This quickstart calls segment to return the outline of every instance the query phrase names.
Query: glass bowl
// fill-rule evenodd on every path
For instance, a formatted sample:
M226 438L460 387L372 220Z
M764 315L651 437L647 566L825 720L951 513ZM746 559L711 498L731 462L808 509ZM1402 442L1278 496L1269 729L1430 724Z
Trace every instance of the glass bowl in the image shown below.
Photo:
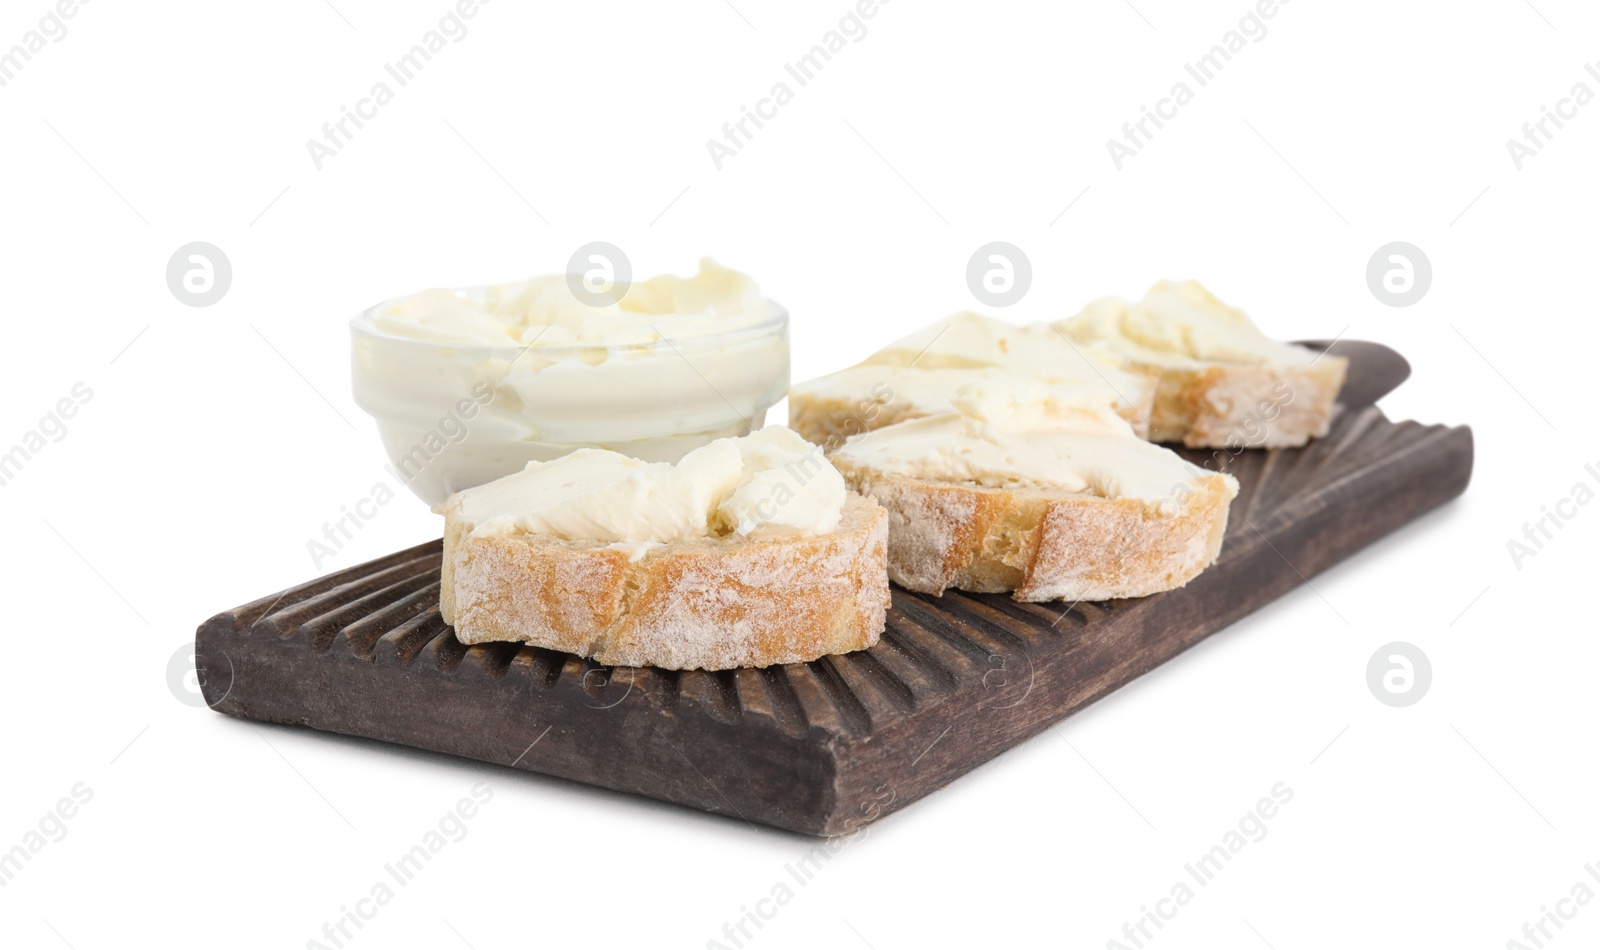
M354 401L375 420L389 461L388 472L430 506L454 493L520 470L530 461L554 459L583 446L610 449L648 461L677 461L687 452L718 438L745 435L764 424L766 411L785 396L789 385L789 319L785 309L768 299L762 320L726 331L617 346L480 346L445 344L392 334L371 324L372 315L392 301L377 304L351 320Z

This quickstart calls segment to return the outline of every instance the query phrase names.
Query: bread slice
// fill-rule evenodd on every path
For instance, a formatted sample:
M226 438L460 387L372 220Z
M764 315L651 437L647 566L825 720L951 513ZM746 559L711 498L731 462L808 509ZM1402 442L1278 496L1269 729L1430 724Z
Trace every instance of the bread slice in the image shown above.
M1147 429L1156 383L1155 373L1125 371L1119 355L1108 348L1077 343L1057 328L1045 323L1021 325L970 312L961 312L920 329L877 350L855 366L792 386L789 393L790 426L811 442L832 448L847 437L902 421L951 411L951 398L960 386L973 381L994 382L1005 376L1022 377L1084 395L1112 398L1113 408L1142 437Z
M951 411L950 399L962 384L977 381L994 381L1006 375L1025 375L996 366L955 367L951 366L912 367L868 362L791 387L788 398L789 426L812 443L833 449L849 437L899 422ZM1092 380L1044 381L1069 390L1102 390L1113 399L1112 408L1142 438L1147 436L1157 389L1155 372L1132 373L1104 366Z
M1054 324L1057 330L1078 343L1118 354L1124 371L1149 374L1157 380L1148 433L1150 441L1183 443L1186 447L1228 449L1299 447L1327 433L1348 368L1347 359L1268 339L1241 311L1226 305L1195 281L1160 281L1136 304L1110 297L1094 301L1076 316Z
M890 599L886 571L887 513L877 502L849 492L837 527L827 534L688 539L656 546L634 561L624 549L603 542L567 540L525 532L472 537L458 495L444 504L446 521L440 611L464 644L511 640L590 657L603 664L681 669L719 670L800 662L874 646L882 632Z
M1220 551L1230 503L1239 489L1231 477L1214 473L1199 474L1181 499L1175 515L1161 516L1137 498L1107 498L1042 487L996 488L881 474L836 456L832 460L853 489L875 499L887 509L889 520L888 570L891 580L910 590L937 595L950 587L977 592L1011 592L1019 601L1096 600L1142 596L1183 586L1214 562Z

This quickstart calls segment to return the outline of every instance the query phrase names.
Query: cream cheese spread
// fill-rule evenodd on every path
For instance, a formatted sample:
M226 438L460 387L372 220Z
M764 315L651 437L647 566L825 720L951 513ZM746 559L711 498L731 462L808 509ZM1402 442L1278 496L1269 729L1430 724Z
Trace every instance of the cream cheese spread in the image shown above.
M1106 347L1079 343L1049 324L1018 325L966 311L925 327L879 350L855 366L793 386L793 395L815 399L907 403L920 415L950 411L956 388L969 381L1018 375L1054 384L1075 392L1104 395L1117 401L1126 416L1137 418L1147 410L1155 382L1149 377L1119 369L1119 357Z
M472 537L530 533L567 539L611 542L635 559L660 544L697 538L738 536L753 537L826 534L838 526L846 494L845 482L821 451L784 426L771 426L743 437L719 439L687 453L678 463L648 462L602 449L580 449L556 460L529 463L523 470L459 494L461 515Z
M632 284L620 299L603 306L592 306L573 295L567 275L550 275L474 290L431 289L387 302L368 313L370 326L397 336L443 344L466 346L550 348L577 346L613 347L694 338L760 323L768 314L758 286L748 277L705 258L694 276L662 275Z
M968 381L952 397L953 411L898 423L858 435L833 453L845 466L916 479L971 483L990 488L1047 488L1113 499L1136 498L1159 516L1176 516L1196 480L1212 474L1164 448L1139 439L1106 396L1064 395L1037 381L1015 376L1002 379Z
M1224 363L1241 365L1309 364L1317 355L1305 348L1279 342L1263 334L1242 311L1224 304L1195 280L1183 281L1161 281L1152 286L1141 301L1131 303L1114 297L1093 301L1079 314L1054 326L1080 344L1103 348L1126 362L1161 367L1187 368L1207 363Z

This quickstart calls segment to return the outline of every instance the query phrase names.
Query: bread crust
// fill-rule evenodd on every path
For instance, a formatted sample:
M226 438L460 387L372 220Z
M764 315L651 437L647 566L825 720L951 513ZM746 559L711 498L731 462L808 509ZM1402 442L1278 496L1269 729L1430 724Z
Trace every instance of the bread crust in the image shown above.
M977 592L1010 592L1020 601L1097 600L1142 596L1183 586L1217 558L1237 484L1229 477L1212 473L1199 474L1180 500L1176 516L1160 517L1137 499L1112 499L1042 488L990 488L967 483L946 483L878 473L833 460L852 488L879 501L889 513L889 578L910 590L938 595L950 587Z
M875 502L852 492L847 497L839 526L829 534L752 538L696 539L665 544L631 563L626 552L594 541L570 541L527 533L472 538L462 519L458 499L445 503L446 527L440 608L461 642L515 641L589 657L608 665L717 670L800 662L874 646L881 635L890 598L886 572L888 513Z

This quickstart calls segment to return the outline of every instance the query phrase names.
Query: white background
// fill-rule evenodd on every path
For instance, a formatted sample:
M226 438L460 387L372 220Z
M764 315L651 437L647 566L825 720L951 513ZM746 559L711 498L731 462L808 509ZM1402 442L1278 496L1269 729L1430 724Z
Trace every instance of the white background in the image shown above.
M1474 426L1480 461L1470 493L1065 723L878 825L846 848L746 946L1106 945L1279 781L1294 801L1149 944L1158 947L1503 947L1600 862L1594 781L1594 565L1600 506L1589 506L1518 570L1505 545L1600 463L1592 422L1599 103L1586 106L1519 172L1504 143L1570 91L1600 54L1600 13L1578 0L1293 1L1120 172L1104 146L1250 10L1248 0L892 3L719 172L704 146L847 13L847 1L533 4L496 0L320 172L305 147L449 10L448 0L121 4L97 0L0 90L0 256L7 306L0 445L10 447L80 381L94 397L1 492L7 607L0 851L17 843L78 781L94 798L0 893L0 943L110 949L142 934L166 947L305 947L480 779L495 796L454 843L348 944L359 947L704 946L781 879L811 840L576 785L312 732L253 726L179 703L166 684L167 661L208 615L315 574L305 543L383 476L376 432L349 397L347 319L365 304L430 285L474 284L560 270L579 244L606 239L630 253L637 273L688 272L702 253L751 273L793 313L794 378L817 376L973 301L963 278L968 255L992 239L1021 245L1034 264L1034 287L1008 319L1057 319L1102 294L1136 295L1157 278L1198 276L1277 337L1378 339L1410 357L1415 376L1383 404L1393 417ZM1433 688L1419 705L1393 710L1367 692L1367 658L1391 640L1413 641L1432 658ZM173 250L198 239L223 247L235 269L231 291L209 309L178 303L163 276ZM1376 301L1363 274L1375 248L1409 240L1432 258L1433 289L1409 309ZM437 537L437 518L406 495L387 505L326 570ZM47 0L5 0L0 51L35 27ZM1577 947L1600 941L1600 905L1587 905L1552 942Z

